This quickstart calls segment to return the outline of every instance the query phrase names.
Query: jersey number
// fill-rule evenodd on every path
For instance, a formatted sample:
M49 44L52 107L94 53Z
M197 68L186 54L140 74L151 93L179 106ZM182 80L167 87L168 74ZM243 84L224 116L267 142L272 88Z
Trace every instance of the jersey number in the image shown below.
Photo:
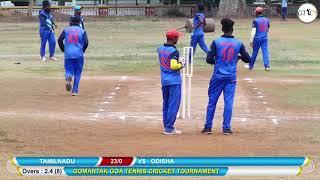
M69 34L68 38L68 42L74 44L78 43L78 34Z
M234 56L234 48L230 47L225 47L224 49L223 47L222 54L223 56L222 61L230 61L228 62L232 61L232 59Z
M268 24L264 22L263 24L262 22L259 26L260 31L263 32L267 32L268 30Z

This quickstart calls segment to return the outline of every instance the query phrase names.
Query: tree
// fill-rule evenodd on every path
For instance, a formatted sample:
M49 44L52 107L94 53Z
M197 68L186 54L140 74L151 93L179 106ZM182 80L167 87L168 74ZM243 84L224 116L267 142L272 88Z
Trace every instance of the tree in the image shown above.
M32 13L35 0L29 0L29 5L27 13L28 16L32 16Z
M219 7L218 15L222 17L240 16L244 16L245 14L246 4L246 0L220 0Z

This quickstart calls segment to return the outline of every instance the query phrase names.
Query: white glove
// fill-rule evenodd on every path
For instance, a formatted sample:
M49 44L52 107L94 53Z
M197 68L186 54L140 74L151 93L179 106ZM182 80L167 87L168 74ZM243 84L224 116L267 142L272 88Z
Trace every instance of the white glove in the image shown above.
M186 61L187 60L183 57L181 57L180 56L179 61L182 65L182 67L185 67Z

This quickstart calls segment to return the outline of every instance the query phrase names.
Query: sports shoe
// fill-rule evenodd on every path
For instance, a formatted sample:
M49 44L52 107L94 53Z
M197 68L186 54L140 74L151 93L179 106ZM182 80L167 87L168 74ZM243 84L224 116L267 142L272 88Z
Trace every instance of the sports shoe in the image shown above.
M211 128L209 129L210 128L205 128L200 132L203 134L207 134L208 135L212 134L212 132Z
M223 131L223 135L230 135L234 133L229 129L224 129Z
M182 131L176 130L171 131L173 132L168 132L164 131L163 134L166 135L178 135L182 134Z
M265 70L266 71L270 71L270 67L266 67Z
M68 77L66 81L66 91L70 91L71 90L72 82L72 77Z
M42 57L41 60L43 62L47 62L46 57Z
M78 96L78 93L72 93L72 96Z
M60 59L58 59L53 56L54 57L50 57L50 60L54 61L58 61Z

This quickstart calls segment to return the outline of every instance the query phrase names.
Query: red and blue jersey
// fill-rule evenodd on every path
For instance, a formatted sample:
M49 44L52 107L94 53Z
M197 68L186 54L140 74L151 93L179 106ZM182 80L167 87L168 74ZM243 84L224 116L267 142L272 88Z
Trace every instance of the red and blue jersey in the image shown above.
M212 44L209 52L208 52L206 61L210 64L215 64L214 69L214 76L219 79L236 79L237 69L238 55L241 54L241 58L244 62L248 63L250 61L250 57L245 48L242 42L236 39L232 36L230 36L224 35L212 42Z
M54 26L54 22L53 15L49 12L45 12L44 10L40 10L39 13L39 18L40 30L48 30L53 31L54 29L53 24Z
M175 46L173 45L167 44L163 44L165 45L160 46L157 51L159 56L159 61L161 73L161 80L162 86L166 86L170 85L181 84L180 70L172 70L170 67L170 63L171 59L179 60L179 53Z
M65 29L64 29L60 36L58 40L59 45L61 50L64 51L65 59L72 59L83 58L83 55L85 51L88 46L88 40L86 32L80 27L78 26L71 26ZM64 44L63 42L64 40Z
M262 16L258 16L253 22L252 27L256 28L255 40L256 39L266 39L268 38L268 34L270 26L270 22L269 19Z
M199 25L201 22L205 22L205 17L204 13L196 13L193 20L193 27L195 27L195 29L193 31L193 35L204 35L204 30L203 32L204 24L205 23L203 23L200 25Z

